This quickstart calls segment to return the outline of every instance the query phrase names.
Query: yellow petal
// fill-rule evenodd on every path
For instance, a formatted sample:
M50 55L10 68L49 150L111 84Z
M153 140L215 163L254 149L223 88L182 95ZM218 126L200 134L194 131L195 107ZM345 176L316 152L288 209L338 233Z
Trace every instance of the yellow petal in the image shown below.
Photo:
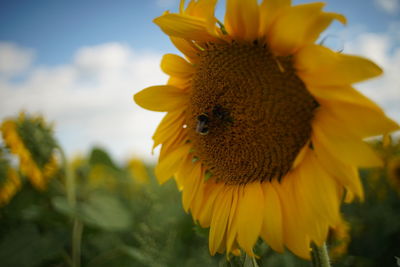
M217 250L217 252L220 254L224 254L222 253L226 252L226 241L227 235L225 231L225 235L224 233L223 238L219 245L219 246Z
M399 125L391 119L387 118L383 111L376 105L371 104L367 106L356 104L352 104L340 101L321 100L318 102L325 107L320 111L323 115L327 123L346 129L353 134L361 138L381 135L395 131L399 129Z
M191 60L195 59L199 56L196 55L199 53L199 49L191 42L185 39L171 36L170 38L172 42L179 51L180 51L187 57Z
M263 183L264 199L264 216L262 228L261 233L263 239L276 251L281 253L284 251L283 242L282 216L282 212L279 197L274 187L271 183Z
M144 89L138 93L134 95L134 100L137 104L146 109L154 111L171 111L176 110L185 106L187 102L187 95L183 91L178 88L168 85L162 85L160 86L154 86Z
M258 182L254 182L245 185L243 194L239 200L238 215L238 228L237 239L239 244L245 251L249 256L254 256L252 249L260 234L261 229L263 220L264 202L264 198L260 183Z
M229 255L230 252L234 250L234 242L236 239L237 231L238 227L238 223L237 209L239 200L239 196L243 194L243 187L241 186L234 186L232 190L232 202L229 217L228 223L227 234L226 253Z
M280 14L284 8L289 7L291 4L291 0L263 0L263 1L260 7L260 23L259 32L260 36L267 36L269 32L271 26Z
M187 178L194 167L194 164L192 158L193 157L192 154L188 153L186 157L182 162L181 166L178 169L175 175L175 178L177 185L179 191L182 191L184 187L184 182L186 178Z
M343 15L337 13L321 12L310 24L306 33L305 34L304 38L305 42L310 43L314 43L318 38L323 31L335 20L337 20L343 24L346 24L347 20L346 19Z
M214 32L215 30L216 19L214 15L215 5L216 7L217 0L200 0L198 1L191 1L186 9L184 13L188 15L194 16L200 18L201 18L206 21L207 25L207 28L209 32Z
M357 196L362 200L363 198L363 191L358 172L357 168L346 163L341 162L337 157L333 156L329 150L321 143L319 139L314 137L313 134L312 141L314 149L317 159L324 168L342 185L349 191L353 194Z
M174 124L173 127L167 128L160 136L155 139L154 147L159 144L158 143L162 144L161 150L165 150L162 153L160 150L160 159L164 157L165 153L164 152L168 151L173 150L179 146L182 140L183 135L186 134L184 129L178 124Z
M177 132L171 135L171 139L167 140L166 139L162 145L159 156L159 161L178 147L187 143L188 138L186 129L182 128L179 128Z
M196 201L198 200L194 200L196 196L197 191L199 187L200 181L201 183L204 178L204 174L202 171L200 162L196 164L194 164L194 167L184 180L184 188L182 196L184 210L185 210L187 213L191 205L192 201Z
M338 125L331 125L325 118L325 113L320 111L324 109L322 106L316 113L313 123L313 136L326 147L329 152L343 162L349 164L361 167L377 167L382 165L382 162L367 144L361 141L359 137L353 135Z
M304 221L305 217L302 210L299 209L299 203L296 202L295 196L296 188L293 188L293 181L296 181L297 177L292 173L287 174L279 185L275 187L280 198L282 210L283 226L283 235L285 244L289 250L290 250L298 256L305 259L310 259L310 246L309 248L310 240L306 234L306 227Z
M184 15L174 14L166 14L153 20L161 29L165 33L170 36L182 38L191 40L208 42L209 41L215 41L216 38L208 32L208 26L207 22L202 19L197 18Z
M322 218L332 224L336 224L340 218L339 213L339 205L340 201L338 198L338 186L335 179L329 175L317 160L314 152L308 153L307 154L299 171L298 181L300 184L299 189L303 190L306 203L313 211L314 216L317 217Z
M160 184L164 183L176 173L179 167L179 166L182 162L182 160L189 152L190 147L188 145L184 145L184 146L179 147L174 151L173 151L164 158L159 162L155 169L155 173L158 180Z
M181 0L180 3L179 7L179 11L182 15L185 11L184 9L185 5L185 0Z
M205 195L204 196L205 188L205 179L202 179L198 181L199 183L197 190L196 196L196 200L192 202L192 204L190 208L193 219L194 219L195 222L199 216L203 202ZM204 166L202 170L203 176L203 178L205 173Z
M307 179L303 179L304 175L301 174L305 172L302 170L306 167L309 156L310 153L307 153L303 164L297 169L296 173L297 174L291 177L297 177L292 181L294 208L301 214L297 215L293 214L293 216L296 216L297 223L302 232L298 238L302 236L302 240L304 240L304 236L306 236L312 240L317 240L319 244L325 240L326 236L322 236L321 225L326 224L326 219L315 209L316 203L312 204L314 195L308 195L310 190L307 187L308 183Z
M236 39L250 41L256 40L258 36L259 20L259 8L257 0L249 0L245 1L241 0L227 0L226 5L226 11L224 23L227 31L230 35Z
M163 143L168 140L171 140L172 136L175 136L181 128L183 128L184 121L184 117L183 110L178 110L176 111L168 112L164 117L158 126L152 138L154 141L153 149L159 145L159 144Z
M346 85L346 86L321 87L308 86L308 91L316 98L318 102L324 102L328 103L327 101L343 102L345 103L363 106L370 109L373 109L380 112L383 110L369 99L350 86Z
M216 199L217 195L218 196L225 186L224 184L220 184L210 183L211 184L207 184L205 189L204 190L204 198L200 213L198 218L199 224L203 227L209 227L211 222L214 207L214 203Z
M310 142L307 142L298 153L292 165L292 169L294 169L298 167L300 165L304 158L306 154L309 149Z
M314 243L319 247L323 246L327 239L330 226L329 224L323 221L314 221L314 227L313 225L314 231L310 237L310 238L312 241ZM340 220L340 218L337 219Z
M164 72L165 73L171 76L175 76L181 78L188 78L194 74L195 68L183 58L177 55L171 54L165 54L162 59L161 64L161 68Z
M190 174L193 170L195 166L195 164L193 161L193 155L190 153L189 152L183 160L182 158L182 163L179 167L175 174L175 179L179 181L179 187L181 187L181 189L184 189L185 180L190 177Z
M333 51L328 48L318 45L308 45L300 50L295 56L295 67L299 76L309 87L318 86L341 86L363 81L364 80L378 76L382 73L382 70L370 60L357 56L348 55Z
M286 8L271 27L269 36L268 37L268 42L273 52L278 55L285 56L293 54L300 48L305 45L305 38L312 22L320 13L325 3L310 3Z
M209 245L210 253L212 256L216 253L222 242L226 232L228 219L230 211L230 208L232 200L232 190L227 187L224 191L220 193L216 200L210 228L209 241Z
M170 76L170 77L168 80L167 85L169 85L180 89L185 92L187 92L189 88L190 90L191 84L191 79L184 78L180 78L175 76Z

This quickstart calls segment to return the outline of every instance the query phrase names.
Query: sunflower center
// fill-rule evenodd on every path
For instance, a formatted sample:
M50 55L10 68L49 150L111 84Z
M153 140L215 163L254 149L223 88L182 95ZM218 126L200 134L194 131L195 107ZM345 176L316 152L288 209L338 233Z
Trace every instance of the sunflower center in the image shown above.
M249 182L270 180L274 178L281 179L290 169L298 153L310 138L313 113L318 105L314 98L309 94L304 84L296 75L290 57L274 57L267 47L256 44L239 44L234 42L230 44L211 44L201 53L196 74L194 75L187 122L189 131L189 137L193 144L195 155L202 161L217 180L230 184L244 184Z

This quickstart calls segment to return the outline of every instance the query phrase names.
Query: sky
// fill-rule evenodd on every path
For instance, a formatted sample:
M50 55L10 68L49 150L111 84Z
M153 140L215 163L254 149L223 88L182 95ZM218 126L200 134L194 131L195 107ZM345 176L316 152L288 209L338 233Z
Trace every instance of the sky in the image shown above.
M141 157L149 161L156 161L156 155L151 155L152 135L164 113L151 112L140 108L132 100L133 94L148 86L164 84L168 77L160 71L159 63L164 53L179 53L170 43L168 37L151 21L166 10L177 11L179 0L114 0L37 0L33 1L11 0L0 0L0 120L17 115L22 110L34 114L43 114L47 121L54 122L54 134L70 156L86 152L95 145L103 147L119 160L124 160L132 156ZM382 106L390 117L400 122L400 0L327 0L325 10L344 14L348 20L348 25L344 27L335 22L322 36L326 45L335 50L370 57L385 70L385 75L372 81L357 84L356 88ZM224 2L219 2L216 14L223 21ZM297 4L311 1L292 1Z

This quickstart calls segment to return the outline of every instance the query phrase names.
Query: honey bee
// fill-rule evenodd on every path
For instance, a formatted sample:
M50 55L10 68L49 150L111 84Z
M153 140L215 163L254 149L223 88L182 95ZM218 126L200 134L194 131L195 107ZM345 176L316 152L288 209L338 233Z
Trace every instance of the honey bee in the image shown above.
M210 127L210 122L212 121L214 125L219 125L232 124L233 120L230 115L228 110L224 108L220 105L215 105L212 110L211 113L207 112L201 114L197 116L197 119L196 132L202 135L206 135L209 133Z
M202 135L207 135L209 132L209 126L208 124L210 120L209 121L209 117L207 113L203 113L198 116L197 117L197 121L196 132Z

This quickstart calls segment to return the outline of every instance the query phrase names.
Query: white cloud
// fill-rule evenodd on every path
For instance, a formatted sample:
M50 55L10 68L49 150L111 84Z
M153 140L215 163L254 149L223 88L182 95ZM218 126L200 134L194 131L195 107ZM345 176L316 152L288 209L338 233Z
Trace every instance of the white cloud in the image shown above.
M152 144L151 137L163 114L143 110L135 104L132 99L133 94L148 86L165 83L167 77L158 69L161 55L154 53L139 53L133 50L128 46L118 43L109 43L101 45L81 48L76 53L73 61L67 64L54 67L40 66L32 67L23 81L13 82L8 79L0 79L0 118L7 116L14 116L22 109L31 112L41 112L47 119L55 122L56 135L69 154L79 151L85 152L94 144L99 144L111 150L112 154L120 159L135 153L150 160L150 152ZM26 50L20 49L20 54L25 54Z
M365 33L357 34L356 38L346 44L345 52L361 55L371 59L384 69L384 74L380 77L376 79L362 83L356 86L360 91L375 101L383 107L390 117L400 122L400 71L400 37L400 28L396 27L389 27L387 32L383 33Z
M31 64L34 57L34 54L32 50L23 48L16 45L12 43L4 42L0 42L0 77L9 77L22 72L26 70Z
M375 0L375 2L381 9L389 14L395 14L399 11L400 7L400 0Z

